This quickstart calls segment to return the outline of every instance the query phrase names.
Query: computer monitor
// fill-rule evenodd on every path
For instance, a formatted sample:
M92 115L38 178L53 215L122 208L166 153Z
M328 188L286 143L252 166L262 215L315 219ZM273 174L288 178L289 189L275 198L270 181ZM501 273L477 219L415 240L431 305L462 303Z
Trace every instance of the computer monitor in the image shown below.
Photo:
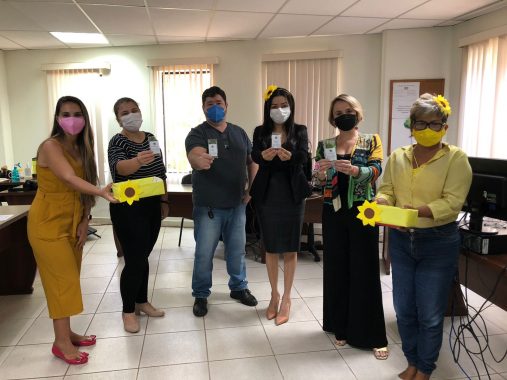
M494 234L499 231L483 228L483 217L487 217L507 221L507 160L473 157L469 157L469 161L472 169L473 175L472 183L463 210L470 213L470 218L468 227L471 232L475 232L483 234Z

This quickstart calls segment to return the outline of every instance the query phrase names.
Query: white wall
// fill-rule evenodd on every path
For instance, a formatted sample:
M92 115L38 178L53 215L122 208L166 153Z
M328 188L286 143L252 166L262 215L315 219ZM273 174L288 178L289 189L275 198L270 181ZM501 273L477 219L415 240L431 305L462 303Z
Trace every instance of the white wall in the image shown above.
M109 90L111 109L115 100L122 96L130 96L139 101L144 112L147 129L151 131L149 115L149 70L146 66L147 59L215 56L219 57L220 62L215 72L215 83L226 90L229 104L228 120L242 126L251 134L254 128L262 119L261 54L301 51L332 50L343 50L342 90L355 95L366 108L366 119L362 129L372 132L378 132L378 102L380 86L381 35L363 36L281 39L273 40L222 42L92 49L72 49L21 51L9 51L5 53L6 69L8 73L8 92L10 101L11 121L15 159L22 162L29 161L39 144L49 133L49 118L46 91L45 74L41 69L41 64L50 63L81 62L92 60L111 62L111 73L103 78L104 84ZM112 111L110 115L110 136L116 128Z
M387 154L387 147L389 119L389 102L390 80L421 79L430 79L445 78L445 95L447 95L450 84L450 64L451 32L450 28L425 28L421 29L390 30L383 33L382 68L382 83L380 105L381 109L380 120L383 141ZM455 120L452 115L448 122L451 126L446 140L454 144L456 139L456 128L452 128ZM411 134L407 129L407 135Z
M0 165L7 164L10 169L14 164L13 151L13 147L11 135L11 128L9 106L9 100L6 81L7 77L4 57L4 53L0 50Z

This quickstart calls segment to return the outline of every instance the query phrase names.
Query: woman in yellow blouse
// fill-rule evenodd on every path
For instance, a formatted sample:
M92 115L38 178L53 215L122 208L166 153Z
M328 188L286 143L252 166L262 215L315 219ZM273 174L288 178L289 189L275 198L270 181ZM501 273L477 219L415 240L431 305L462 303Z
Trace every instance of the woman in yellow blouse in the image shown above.
M38 267L47 300L49 315L53 320L55 338L52 350L54 355L70 364L85 364L88 360L88 353L78 351L77 346L90 346L96 343L95 335L81 336L70 329L70 316L81 313L83 309L80 281L80 274L82 251L87 235L88 223L91 208L95 203L94 196L100 196L109 201L116 202L110 192L111 184L103 189L96 188L97 180L93 136L87 111L81 100L70 96L59 98L56 107L51 136L40 145L37 156L38 189L28 215L28 236Z
M471 183L472 173L466 154L457 147L443 143L442 139L448 129L447 120L451 110L448 101L441 96L423 94L413 105L410 112L410 128L416 144L396 149L389 158L377 197L377 203L418 210L418 220L416 228L407 229L391 229L389 233L389 250L392 261L393 285L393 296L399 332L402 340L402 348L408 363L407 369L398 375L402 379L428 380L435 367L442 341L444 314L452 279L456 272L460 245L460 238L456 220L465 200Z

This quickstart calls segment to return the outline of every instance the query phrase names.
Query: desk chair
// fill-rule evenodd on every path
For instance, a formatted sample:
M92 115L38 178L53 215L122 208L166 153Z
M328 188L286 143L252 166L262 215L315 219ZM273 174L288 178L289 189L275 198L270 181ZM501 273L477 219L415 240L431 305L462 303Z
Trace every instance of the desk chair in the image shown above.
M192 174L190 173L183 176L181 182L182 185L191 185L192 183ZM181 244L182 232L184 221L184 217L181 218L180 229L178 246L179 248Z

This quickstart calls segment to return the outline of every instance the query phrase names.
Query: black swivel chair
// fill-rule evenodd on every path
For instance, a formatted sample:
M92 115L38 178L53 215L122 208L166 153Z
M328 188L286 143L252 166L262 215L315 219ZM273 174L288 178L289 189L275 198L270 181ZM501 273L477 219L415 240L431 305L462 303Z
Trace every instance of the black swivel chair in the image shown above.
M181 182L182 185L191 185L192 183L192 174L190 173L183 176ZM184 222L184 218L182 217L181 219L180 230L178 246L180 247L181 243L182 231Z

